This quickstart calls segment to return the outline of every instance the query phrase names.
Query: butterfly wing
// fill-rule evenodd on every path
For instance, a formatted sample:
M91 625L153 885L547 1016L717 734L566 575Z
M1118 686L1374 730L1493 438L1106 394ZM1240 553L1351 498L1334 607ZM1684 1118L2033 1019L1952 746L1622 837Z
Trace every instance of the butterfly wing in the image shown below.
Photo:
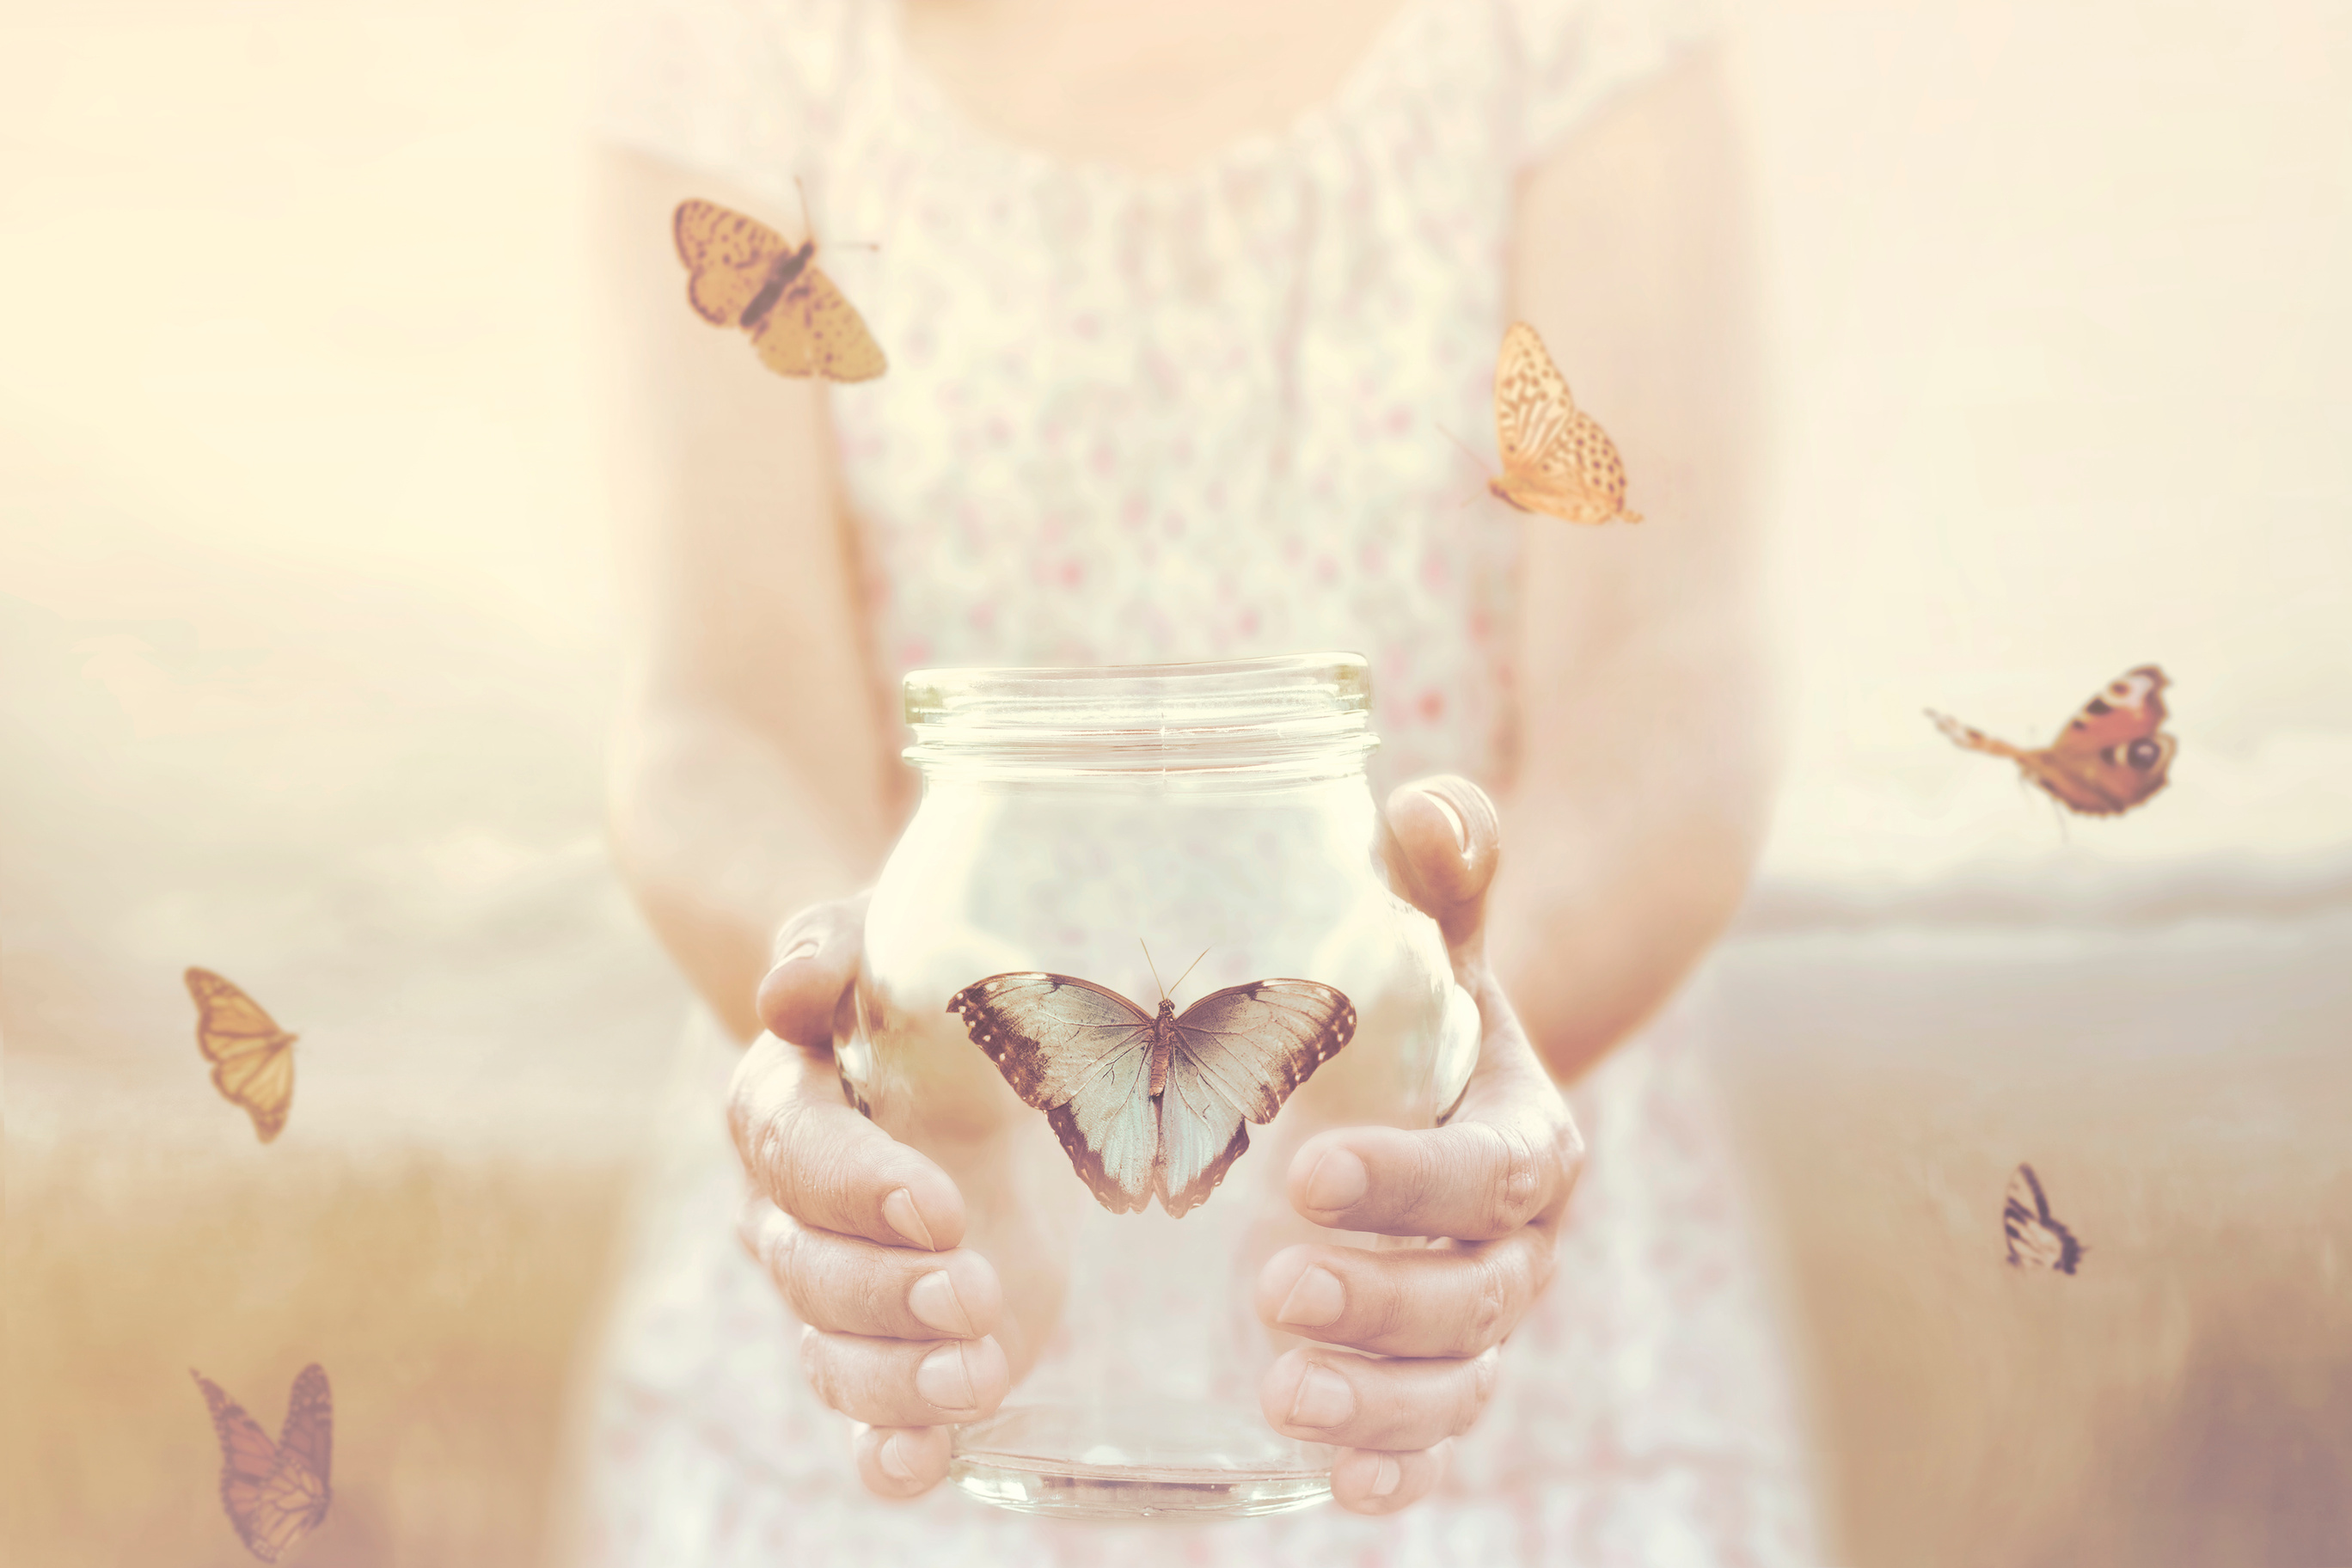
M2048 749L2020 760L2031 778L2072 808L2091 815L2116 815L2141 803L2164 786L2178 738L2159 731L2167 713L2160 693L2169 682L2158 667L2144 665L2116 679L2074 716Z
M835 382L857 382L879 377L887 369L887 360L859 314L824 274L811 267L796 279L752 334L761 358L772 370L792 377L817 376Z
M689 269L689 301L698 315L716 325L734 324L766 284L776 258L792 248L778 232L739 212L704 200L690 199L681 203L673 216L674 242L681 260Z
M2029 1163L2021 1163L2011 1178L2003 1207L2008 1262L2014 1267L2043 1267L2072 1275L2085 1248L2052 1214L2038 1178Z
M288 1413L278 1441L279 1450L298 1456L319 1481L322 1494L326 1491L331 1475L332 1431L331 1389L321 1366L314 1363L302 1369L292 1385Z
M1533 327L1516 321L1507 329L1496 370L1495 400L1498 445L1505 473L1491 487L1497 496L1521 510L1541 511L1573 522L1599 524L1619 518L1638 522L1642 516L1624 508L1627 479L1621 455L1601 425L1577 407L1567 384Z
M282 1131L289 1109L293 1079L292 1046L299 1037L281 1029L263 1008L237 986L208 970L193 967L184 972L184 982L198 1010L197 1042L205 1058L214 1064L212 1079L220 1094L248 1111L260 1142L269 1142Z
M322 1522L329 1501L323 1474L314 1474L306 1458L273 1444L257 1423L216 1384L191 1371L207 1404L222 1449L221 1495L225 1510L247 1549L261 1561L272 1563ZM297 1403L303 1380L297 1378ZM289 1408L289 1428L296 1413Z
M1157 1132L1149 1089L1153 1019L1119 994L1081 980L1039 972L996 974L967 987L950 1000L948 1010L960 1014L968 1032L1024 1102L1045 1111L1076 1172L1106 1207L1118 1214L1142 1209L1151 1192Z
M1330 986L1301 979L1273 979L1226 988L1201 999L1172 1022L1174 1043L1160 1108L1157 1183L1165 1213L1178 1217L1204 1201L1248 1145L1246 1122L1269 1122L1293 1091L1351 1040L1356 1026L1356 1012L1344 994Z

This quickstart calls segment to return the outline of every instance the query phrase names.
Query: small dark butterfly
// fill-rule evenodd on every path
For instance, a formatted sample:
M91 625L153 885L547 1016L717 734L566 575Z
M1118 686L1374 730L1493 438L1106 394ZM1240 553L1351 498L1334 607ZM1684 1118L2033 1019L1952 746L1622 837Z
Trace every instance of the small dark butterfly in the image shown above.
M2020 1163L2008 1184L2004 1211L2008 1262L2014 1267L2040 1267L2072 1275L2087 1248L2053 1215L2038 1178L2029 1163Z
M1155 1017L1111 990L1065 975L1029 971L992 975L960 991L948 1005L1022 1100L1046 1113L1075 1168L1102 1205L1114 1213L1141 1211L1155 1190L1167 1215L1179 1217L1204 1201L1249 1144L1245 1124L1270 1122L1290 1094L1351 1040L1358 1017L1347 996L1334 987L1301 979L1265 979L1214 992L1179 1014L1164 996Z

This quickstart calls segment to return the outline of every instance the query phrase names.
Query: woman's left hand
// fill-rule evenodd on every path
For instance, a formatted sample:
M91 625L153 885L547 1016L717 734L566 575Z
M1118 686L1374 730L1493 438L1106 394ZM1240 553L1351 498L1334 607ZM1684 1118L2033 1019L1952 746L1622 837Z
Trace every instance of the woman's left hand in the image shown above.
M1365 1126L1321 1133L1303 1144L1287 1172L1288 1198L1300 1215L1328 1228L1433 1239L1428 1247L1376 1250L1329 1245L1294 1246L1273 1257L1259 1274L1256 1308L1265 1323L1319 1343L1286 1352L1261 1381L1265 1416L1286 1436L1340 1447L1332 1481L1336 1501L1354 1512L1391 1513L1427 1494L1442 1475L1445 1444L1478 1418L1496 1384L1498 1349L1550 1279L1559 1226L1581 1162L1582 1145L1565 1104L1485 962L1483 909L1500 850L1497 813L1485 792L1465 779L1443 775L1400 787L1388 800L1389 860L1401 889L1442 925L1457 982L1476 1000L1482 1022L1481 1053L1463 1098L1444 1126L1422 1131Z

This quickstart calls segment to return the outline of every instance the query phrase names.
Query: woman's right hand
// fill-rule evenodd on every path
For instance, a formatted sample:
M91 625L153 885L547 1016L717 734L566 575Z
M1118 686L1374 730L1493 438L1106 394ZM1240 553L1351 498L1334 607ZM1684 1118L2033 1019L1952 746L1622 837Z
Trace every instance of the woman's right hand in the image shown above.
M831 1054L835 1016L861 963L866 899L814 906L787 923L777 939L777 960L760 987L759 1013L769 1032L750 1047L734 1074L728 1100L730 1130L751 1184L740 1234L803 1323L802 1367L820 1398L855 1422L854 1459L864 1485L881 1497L913 1497L946 1476L949 1426L991 1415L1010 1389L1013 1373L997 1339L1004 1297L995 1268L965 1247L967 1211L960 1187L933 1160L896 1141L845 1101Z

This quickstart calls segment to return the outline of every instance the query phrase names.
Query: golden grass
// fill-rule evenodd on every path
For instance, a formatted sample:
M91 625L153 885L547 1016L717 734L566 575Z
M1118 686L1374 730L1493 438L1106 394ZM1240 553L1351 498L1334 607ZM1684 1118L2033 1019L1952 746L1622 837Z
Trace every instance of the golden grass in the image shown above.
M2347 982L2342 973L2249 955L2175 951L2051 965L2040 987L2015 968L1889 959L1878 984L1829 985L1793 951L1767 957L1790 1005L1780 1020L1748 1011L1752 1035L1729 1064L1733 1108L1788 1235L1790 1291L1809 1358L1842 1561L1872 1568L2333 1568L2352 1563L2352 1142L2344 1135L2352 1066L2340 1050ZM2000 1216L2004 1184L2019 1160L2033 1162L2057 1214L2091 1248L2074 1278L2007 1266ZM1754 978L1727 989L1759 1002Z
M257 1160L191 1171L139 1148L65 1146L37 1159L11 1151L4 1254L7 1401L0 1437L10 1562L44 1568L126 1564L218 1568L251 1563L217 1500L218 1449L190 1367L219 1383L274 1434L295 1372L314 1359L328 1370L335 1400L334 1502L323 1529L284 1561L305 1565L528 1564L538 1561L563 1424L559 1417L582 1329L599 1292L616 1216L622 1171L562 1172L415 1153L368 1164Z

